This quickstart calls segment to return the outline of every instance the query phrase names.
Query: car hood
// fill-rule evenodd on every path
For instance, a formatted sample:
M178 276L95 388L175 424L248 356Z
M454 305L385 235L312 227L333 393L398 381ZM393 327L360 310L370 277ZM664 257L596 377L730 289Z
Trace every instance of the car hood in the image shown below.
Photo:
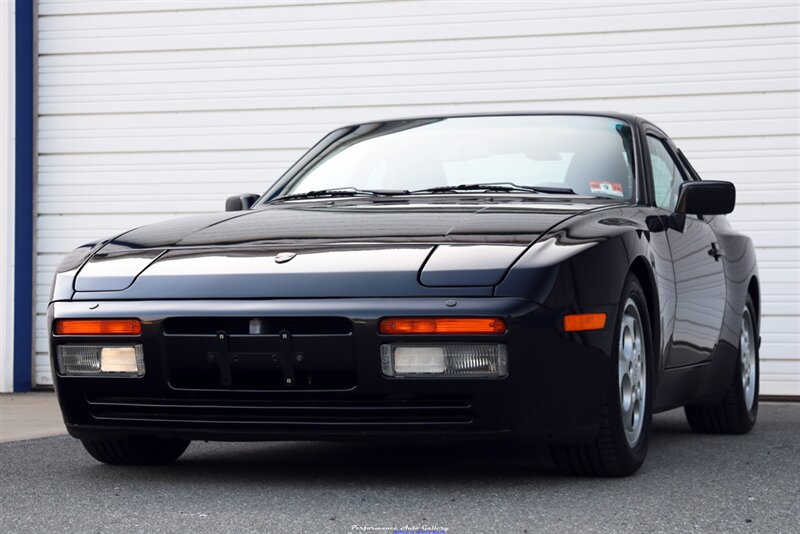
M189 217L140 227L111 240L82 267L74 282L75 298L258 298L404 296L419 295L488 294L518 257L547 230L571 216L608 205L610 201L583 197L548 197L540 199L435 198L431 200L357 199L276 203L254 210Z

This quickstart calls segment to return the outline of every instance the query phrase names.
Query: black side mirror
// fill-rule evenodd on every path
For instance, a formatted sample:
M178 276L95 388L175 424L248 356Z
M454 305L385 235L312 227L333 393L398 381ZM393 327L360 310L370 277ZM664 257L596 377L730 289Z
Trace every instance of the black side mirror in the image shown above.
M680 214L703 215L719 215L731 213L734 209L736 194L735 187L732 183L723 181L689 181L681 184L679 191L675 212Z
M254 194L243 194L229 197L226 201L225 206L225 211L241 211L250 209L260 197L260 195Z

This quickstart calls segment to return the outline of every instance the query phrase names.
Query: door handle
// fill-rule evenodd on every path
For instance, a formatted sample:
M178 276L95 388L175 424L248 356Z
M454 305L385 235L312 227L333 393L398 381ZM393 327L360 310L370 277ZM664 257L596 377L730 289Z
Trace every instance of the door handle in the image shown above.
M722 250L718 248L716 243L712 242L711 244L711 248L707 251L708 255L713 257L715 261L718 261L721 256L722 258L725 254Z

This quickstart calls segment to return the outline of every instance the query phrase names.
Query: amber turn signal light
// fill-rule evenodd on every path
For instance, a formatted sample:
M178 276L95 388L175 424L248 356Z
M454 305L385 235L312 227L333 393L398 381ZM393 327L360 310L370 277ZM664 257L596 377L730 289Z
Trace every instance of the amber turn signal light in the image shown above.
M58 335L94 335L98 336L119 335L123 335L132 336L141 334L141 324L139 320L133 319L56 319L54 326L54 332Z
M499 318L467 318L451 317L429 318L422 317L418 318L402 317L404 318L387 318L380 321L379 328L380 334L504 334L507 329L505 321Z
M563 319L563 327L565 331L570 332L580 331L599 330L604 328L606 323L606 313L590 313L588 314L579 314L565 315Z

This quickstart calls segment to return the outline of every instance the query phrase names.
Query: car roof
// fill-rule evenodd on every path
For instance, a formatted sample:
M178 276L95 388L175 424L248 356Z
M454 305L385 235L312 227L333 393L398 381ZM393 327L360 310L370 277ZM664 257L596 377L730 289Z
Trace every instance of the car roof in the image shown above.
M424 115L394 118L390 119L380 119L349 124L342 127L351 127L379 123L399 122L423 120L432 120L458 118L499 117L528 116L542 116L563 115L574 116L603 117L621 120L629 123L632 125L644 122L650 123L641 117L635 115L617 112L601 111L559 111L554 111L483 112L467 113L445 114Z

